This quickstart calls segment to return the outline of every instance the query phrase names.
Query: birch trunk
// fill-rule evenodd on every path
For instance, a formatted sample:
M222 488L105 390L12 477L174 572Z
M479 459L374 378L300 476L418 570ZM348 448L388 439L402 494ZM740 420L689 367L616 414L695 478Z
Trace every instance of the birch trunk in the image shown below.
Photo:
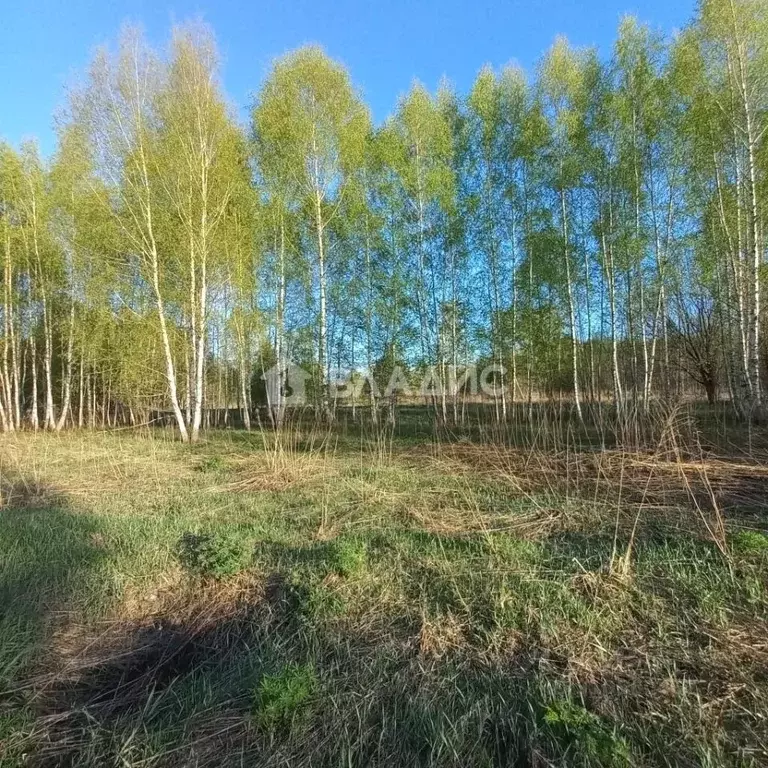
M575 406L579 420L583 423L578 371L578 342L573 284L571 273L568 221L564 190L560 190L562 226L562 232L564 244L564 259L566 271L566 279L570 326L574 397Z
M64 384L64 390L62 402L61 412L55 426L57 432L61 431L65 425L70 407L71 395L72 370L74 331L75 306L73 301L70 309L69 328L65 363Z

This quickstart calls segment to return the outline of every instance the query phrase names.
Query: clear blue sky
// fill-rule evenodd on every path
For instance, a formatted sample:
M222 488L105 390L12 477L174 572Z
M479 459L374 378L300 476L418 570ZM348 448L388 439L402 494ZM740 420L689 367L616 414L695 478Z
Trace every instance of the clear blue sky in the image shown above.
M87 66L95 45L114 41L123 20L141 23L153 44L163 43L173 22L200 16L214 28L224 60L224 81L228 95L245 119L249 102L275 56L309 41L319 43L333 56L345 62L379 122L392 112L399 97L416 77L432 89L444 74L461 91L466 91L480 67L487 62L497 67L514 60L529 70L560 32L577 45L597 45L603 55L609 53L620 17L628 11L666 32L682 27L694 15L694 0L420 0L144 0L6 0L0 23L0 137L15 143L26 137L37 136L46 155L54 148L53 113L64 101L65 85Z

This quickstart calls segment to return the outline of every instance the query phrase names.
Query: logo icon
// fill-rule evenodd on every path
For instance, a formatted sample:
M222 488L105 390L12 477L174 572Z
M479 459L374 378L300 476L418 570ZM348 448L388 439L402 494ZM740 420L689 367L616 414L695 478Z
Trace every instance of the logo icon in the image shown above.
M290 407L304 405L306 401L306 381L312 375L290 360L274 366L264 373L261 378L265 381L268 402L272 404L279 404Z

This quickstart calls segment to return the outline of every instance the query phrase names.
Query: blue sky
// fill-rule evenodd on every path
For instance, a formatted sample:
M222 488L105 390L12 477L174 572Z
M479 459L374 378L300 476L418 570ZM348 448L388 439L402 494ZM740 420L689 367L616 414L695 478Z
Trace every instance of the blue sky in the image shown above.
M247 107L275 56L309 41L322 44L329 53L346 64L379 122L392 112L400 96L415 78L434 88L444 74L461 91L466 91L482 64L500 66L513 60L530 70L558 33L564 34L576 45L597 45L604 56L610 51L620 16L629 11L667 33L684 26L694 14L695 0L372 0L175 0L19 0L4 3L0 32L0 137L17 144L22 138L37 136L46 155L54 149L53 114L64 102L66 85L84 70L96 45L114 41L123 20L141 23L152 43L163 44L173 23L200 16L215 30L224 62L223 76L227 93L245 120Z

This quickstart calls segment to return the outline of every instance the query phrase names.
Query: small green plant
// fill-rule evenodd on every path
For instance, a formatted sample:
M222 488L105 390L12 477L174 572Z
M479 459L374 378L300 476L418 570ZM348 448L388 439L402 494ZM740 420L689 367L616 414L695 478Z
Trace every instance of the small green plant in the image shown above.
M313 667L308 664L290 664L286 665L279 673L262 677L255 693L255 714L260 723L265 727L270 729L288 726L296 718L304 714L317 687L317 678Z
M232 535L217 533L200 535L187 532L181 539L178 546L178 556L183 565L192 572L202 576L206 576L219 579L234 575L246 568L250 560L250 554L243 542Z
M737 552L744 554L759 554L768 553L768 536L757 531L746 530L739 532L732 537L732 545Z
M331 561L333 570L343 576L352 576L362 571L366 564L367 558L367 549L364 542L356 539L345 539L335 540L331 552Z
M315 572L305 573L296 572L290 578L289 587L296 611L304 620L310 623L339 616L345 612L346 604L343 596L333 589Z
M209 455L203 457L197 467L198 471L207 473L209 472L213 473L222 470L225 466L225 462L222 456L218 455Z
M600 717L579 705L567 700L558 700L549 705L544 714L544 720L556 740L565 748L572 751L571 763L575 763L579 757L586 764L598 763L609 766L629 766L630 758L628 744L603 722Z

